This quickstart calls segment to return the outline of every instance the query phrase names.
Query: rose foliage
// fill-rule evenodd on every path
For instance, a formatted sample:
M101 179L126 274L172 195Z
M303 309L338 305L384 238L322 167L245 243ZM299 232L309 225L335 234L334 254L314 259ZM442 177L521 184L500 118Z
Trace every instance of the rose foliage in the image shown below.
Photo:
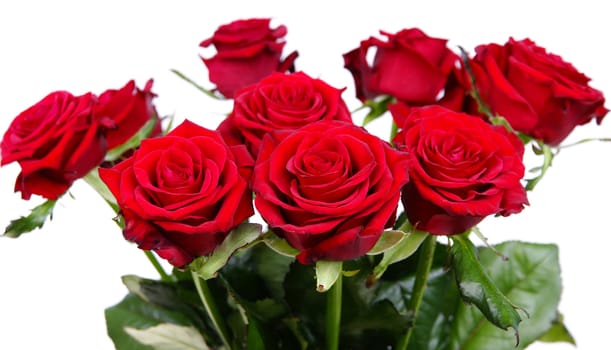
M241 19L221 26L200 46L217 51L203 60L213 89L196 86L213 97L229 99L233 106L215 130L204 128L193 118L165 130L153 104L152 79L140 90L132 80L121 88L75 96L66 91L54 91L16 116L1 141L1 165L17 162L21 169L14 186L25 201L36 195L47 200L26 216L9 223L5 235L15 237L43 226L55 204L79 178L92 185L117 214L116 221L125 238L145 252L160 274L159 280L122 276L129 295L106 311L107 330L117 349L420 349L441 350L476 349L523 349L537 340L574 342L558 311L561 289L557 246L510 241L493 246L474 246L483 238L476 225L485 220L520 214L529 204L527 193L541 180L563 140L578 126L595 119L599 124L608 112L602 92L589 85L589 78L561 58L527 39L478 45L472 53L448 47L446 39L430 37L418 27L363 40L343 56L345 65L354 80L356 112L350 112L343 87L337 87L298 69L297 52L283 56L287 28L283 25L272 27L270 18ZM362 117L363 125L377 118L386 118L392 136L385 140L355 122ZM543 158L534 178L526 178L525 152L532 149ZM173 269L168 273L156 258L164 259Z

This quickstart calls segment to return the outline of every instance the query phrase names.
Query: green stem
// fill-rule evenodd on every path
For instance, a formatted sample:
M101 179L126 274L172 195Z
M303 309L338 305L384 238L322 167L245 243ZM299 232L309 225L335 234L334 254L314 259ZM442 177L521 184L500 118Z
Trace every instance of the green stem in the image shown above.
M192 277L196 287L199 296L205 308L207 313L210 318L226 349L232 349L229 342L229 335L214 299L213 295L208 287L206 280L201 279L197 273L192 271Z
M398 128L397 124L393 121L392 122L391 126L390 139L391 143L392 141L398 132Z
M433 260L436 244L436 239L434 235L429 235L422 244L418 264L412 295L407 308L413 312L413 320L412 324L404 335L400 338L396 348L399 350L406 350L415 325L420 305L422 301L427 283Z
M160 276L161 280L165 282L172 282L173 280L171 276L167 274L157 259L151 251L147 250L143 250L148 259L151 263Z
M327 293L326 306L326 350L337 350L339 347L339 341L341 317L342 297L342 281L343 277L341 272L335 283Z

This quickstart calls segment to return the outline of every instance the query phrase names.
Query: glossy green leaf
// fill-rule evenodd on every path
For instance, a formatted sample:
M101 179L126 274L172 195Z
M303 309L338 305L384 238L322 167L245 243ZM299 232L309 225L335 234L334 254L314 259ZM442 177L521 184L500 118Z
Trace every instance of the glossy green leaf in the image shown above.
M155 348L145 345L135 339L126 332L126 328L139 329L144 329L152 327L162 323L169 323L178 325L189 326L190 322L186 316L180 312L172 311L157 305L146 302L134 294L129 294L118 304L106 309L105 314L108 333L114 343L117 350L150 350Z
M335 283L340 275L342 268L342 262L334 261L321 261L316 261L316 290L319 292L327 292Z
M470 304L474 304L491 323L504 330L511 328L515 331L516 343L519 343L518 325L523 320L516 310L518 309L498 288L486 272L478 259L476 249L467 236L453 236L453 243L451 248L453 265L459 290L463 300Z
M10 223L6 228L4 234L5 237L16 238L22 234L30 232L36 229L42 228L47 219L52 220L52 212L57 201L48 200L32 209L29 215L12 221Z
M156 350L208 350L209 348L198 330L192 327L175 325L171 323L162 323L155 326L143 329L139 329L130 327L125 327L125 332L141 344L147 345Z
M384 252L383 258L374 269L373 272L374 279L379 279L386 270L389 265L403 260L409 257L416 252L417 249L428 235L428 233L418 231L414 231L407 234L396 244Z
M553 321L551 326L544 335L537 339L538 341L551 343L554 342L564 342L576 345L575 340L570 332L565 325L563 321L563 315L558 312L556 319Z
M245 223L232 230L219 246L213 251L211 255L197 258L189 265L190 269L198 274L202 278L207 280L216 277L218 271L226 264L229 259L236 251L257 239L261 234L262 226L259 224Z
M520 342L516 347L514 331L502 331L487 319L477 307L459 303L451 329L449 350L470 350L491 349L500 350L523 349L546 333L555 319L561 291L560 272L557 246L550 244L541 244L518 242L507 242L493 246L508 259L501 259L495 252L488 248L479 248L479 263L481 268L477 267L477 258L466 237L456 237L452 250L459 285L466 280L469 284L461 288L472 296L466 299L479 303L487 315L502 326L512 327L519 317L511 313L512 303L521 307L529 315L520 324ZM490 281L508 300L498 296L485 301L480 299L477 293L492 294ZM483 271L490 279L478 280Z

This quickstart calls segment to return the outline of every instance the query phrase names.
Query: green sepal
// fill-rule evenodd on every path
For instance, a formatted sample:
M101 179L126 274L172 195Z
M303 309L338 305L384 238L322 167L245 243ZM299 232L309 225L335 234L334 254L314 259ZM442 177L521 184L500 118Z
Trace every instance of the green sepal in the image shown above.
M299 254L299 250L291 246L285 239L280 237L276 235L270 231L262 236L263 242L270 248L277 253L289 257L294 257Z
M54 207L56 203L56 200L48 200L43 203L33 208L28 216L23 216L16 220L12 220L8 226L5 229L3 236L12 238L16 238L25 233L31 232L33 230L42 228L47 219L51 220Z
M367 255L377 255L383 253L388 250L395 246L406 236L405 232L398 230L385 230L382 234L372 249L368 253L367 251Z
M362 126L366 126L366 125L382 116L388 109L388 104L394 101L394 97L386 95L373 100L366 100L363 107L368 107L369 111L362 121Z
M239 249L253 242L261 235L262 229L261 224L245 223L240 225L230 232L220 245L209 255L197 258L187 266L190 270L196 273L202 278L206 280L216 277L219 270L226 265L230 257Z
M339 277L342 271L342 261L321 261L316 261L316 290L319 292L327 292L335 283Z
M382 259L373 270L373 273L369 280L375 280L379 279L390 265L408 258L415 253L424 240L429 234L421 231L411 231L410 233L406 233L400 241L385 251Z
M109 162L113 162L121 158L121 157L126 151L137 148L141 143L145 139L151 136L152 133L159 120L158 116L154 113L149 120L139 129L137 133L132 136L132 137L122 144L115 147L107 152L105 156L104 160Z

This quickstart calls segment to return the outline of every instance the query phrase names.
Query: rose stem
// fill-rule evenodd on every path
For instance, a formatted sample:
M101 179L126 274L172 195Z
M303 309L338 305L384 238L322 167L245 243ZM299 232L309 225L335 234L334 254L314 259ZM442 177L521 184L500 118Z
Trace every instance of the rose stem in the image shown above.
M422 244L419 258L412 295L407 308L413 312L412 316L414 321L407 331L399 340L395 349L402 350L406 350L417 319L418 311L423 298L425 289L432 264L436 245L436 239L434 235L429 235Z
M398 132L398 128L397 124L393 121L391 125L390 138L391 143L392 141Z
M165 271L161 265L152 252L148 250L144 250L144 252L148 259L151 263L160 276L161 280L165 282L172 282L172 278Z
M205 308L207 313L210 318L226 349L232 349L229 342L228 333L213 296L205 280L201 279L197 273L192 271L191 274L199 296Z
M119 207L115 198L106 185L101 179L98 172L98 168L95 168L82 178L83 180L99 194L113 210L115 214L119 215ZM148 250L144 250L144 252L147 257L164 282L171 282L172 278L167 274L154 255ZM115 220L115 221L122 231L125 225L119 220Z
M326 306L326 350L337 350L339 346L340 325L341 319L342 295L342 274L341 271L336 281L331 288L327 291Z

